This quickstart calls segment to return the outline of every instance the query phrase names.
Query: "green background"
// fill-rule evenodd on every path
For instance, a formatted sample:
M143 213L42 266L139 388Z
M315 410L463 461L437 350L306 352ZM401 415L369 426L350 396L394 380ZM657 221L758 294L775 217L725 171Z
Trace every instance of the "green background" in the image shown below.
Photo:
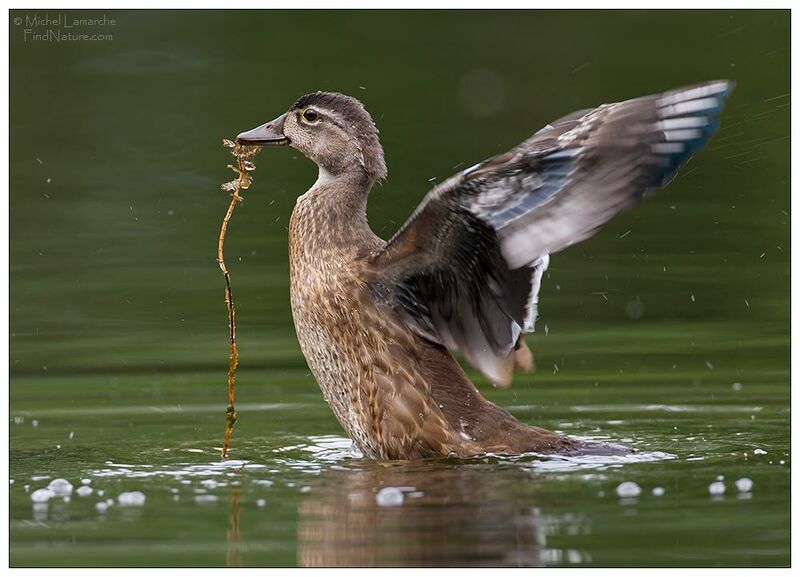
M789 565L789 539L790 25L788 11L107 11L115 25L73 27L72 33L112 34L111 40L46 42L25 34L34 11L11 11L11 392L11 561L13 565L145 565L444 564L710 566ZM239 416L231 456L249 462L242 471L217 463L224 421L227 332L222 279L215 260L218 228L228 202L218 185L231 177L221 140L279 115L301 94L318 89L343 91L362 100L379 125L390 177L372 192L368 216L376 233L388 238L435 182L521 141L555 118L572 111L719 77L738 82L716 137L665 190L615 219L592 238L552 257L540 298L539 332L529 338L539 369L500 392L471 372L486 396L530 423L574 434L636 445L643 455L630 460L528 460L383 466L355 459L297 348L289 307L286 226L295 199L315 181L316 167L291 149L266 149L256 159L255 181L232 223L225 251L236 292L241 365L237 389ZM92 479L93 495L33 508L29 493L56 478ZM146 494L146 505L98 512L95 503L135 489ZM382 487L413 487L399 507L379 507ZM614 488L627 479L643 487L639 499L619 499ZM103 11L49 12L50 18L102 18ZM721 474L728 492L712 499L707 487ZM733 482L741 476L754 480L753 491L739 495Z

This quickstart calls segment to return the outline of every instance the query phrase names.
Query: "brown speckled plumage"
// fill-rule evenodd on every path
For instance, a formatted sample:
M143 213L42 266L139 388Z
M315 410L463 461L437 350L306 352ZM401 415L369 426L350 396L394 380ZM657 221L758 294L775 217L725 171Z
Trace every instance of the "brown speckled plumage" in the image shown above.
M373 233L366 220L367 197L373 184L387 174L382 151L372 119L358 100L336 93L314 93L300 98L284 116L239 136L241 141L265 144L289 144L316 162L321 172L316 184L298 199L288 227L292 314L301 348L326 400L346 432L366 456L382 459L411 459L491 453L626 453L625 447L583 441L524 424L483 398L447 349L459 351L499 386L508 385L513 367L532 370L533 358L521 335L534 329L539 283L549 255L582 238L647 191L663 186L683 162L710 138L722 101L733 87L727 82L716 82L576 113L553 123L511 151L462 172L431 191L401 230L388 243Z
M556 434L522 425L507 413L484 399L446 349L431 343L409 330L390 308L375 302L369 284L380 272L373 269L373 256L387 244L370 231L364 218L357 217L365 212L366 198L336 194L329 184L317 184L298 200L289 224L290 267L292 312L301 348L325 397L342 426L366 456L385 459L409 459L453 455L464 457L486 452L515 453L534 451L551 452L573 446L573 441Z

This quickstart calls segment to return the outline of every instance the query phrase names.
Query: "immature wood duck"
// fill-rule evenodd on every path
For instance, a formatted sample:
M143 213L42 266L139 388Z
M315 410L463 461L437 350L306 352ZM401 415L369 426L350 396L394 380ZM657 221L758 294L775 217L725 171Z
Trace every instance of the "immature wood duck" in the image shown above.
M411 459L454 456L467 457L488 453L625 454L631 448L584 441L522 423L483 397L450 353L457 351L497 386L508 386L515 368L530 372L534 359L522 336L534 329L540 283L551 254L590 236L603 223L650 191L666 186L679 169L715 132L723 103L733 88L731 81L716 81L572 113L550 124L513 149L469 168L433 188L398 232L387 242L370 230L365 213L369 191L388 173L374 120L357 99L339 93L317 92L300 97L282 116L237 136L239 142L269 146L291 146L316 163L320 174L311 188L298 198L288 226L292 313L301 349L335 416L365 456L378 459Z

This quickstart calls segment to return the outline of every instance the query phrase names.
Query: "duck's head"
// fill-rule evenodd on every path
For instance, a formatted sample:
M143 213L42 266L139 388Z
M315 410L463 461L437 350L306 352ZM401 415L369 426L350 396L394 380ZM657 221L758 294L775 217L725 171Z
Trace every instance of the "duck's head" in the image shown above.
M387 176L383 152L373 120L360 101L352 97L333 92L315 92L301 97L285 113L273 120L237 136L237 142L267 146L292 146L313 161L327 174L335 177L343 174L362 173L374 182Z

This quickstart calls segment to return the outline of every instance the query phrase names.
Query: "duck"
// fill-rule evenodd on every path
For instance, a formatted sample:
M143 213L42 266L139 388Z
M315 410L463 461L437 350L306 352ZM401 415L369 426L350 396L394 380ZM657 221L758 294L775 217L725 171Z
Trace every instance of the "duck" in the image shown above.
M377 126L360 100L340 93L318 91L301 96L279 117L237 135L238 144L291 147L318 165L317 181L296 200L288 226L291 311L300 349L331 410L358 450L367 458L382 460L472 458L483 455L628 455L636 448L566 435L520 421L484 397L455 358L456 353L498 387L508 387L515 371L532 372L535 359L523 336L534 330L538 312L538 295L550 256L592 235L601 225L648 194L666 186L684 164L707 143L719 126L719 115L735 83L721 79L577 111L550 122L519 145L474 165L433 187L391 239L385 240L370 229L366 210L370 190L388 174Z

